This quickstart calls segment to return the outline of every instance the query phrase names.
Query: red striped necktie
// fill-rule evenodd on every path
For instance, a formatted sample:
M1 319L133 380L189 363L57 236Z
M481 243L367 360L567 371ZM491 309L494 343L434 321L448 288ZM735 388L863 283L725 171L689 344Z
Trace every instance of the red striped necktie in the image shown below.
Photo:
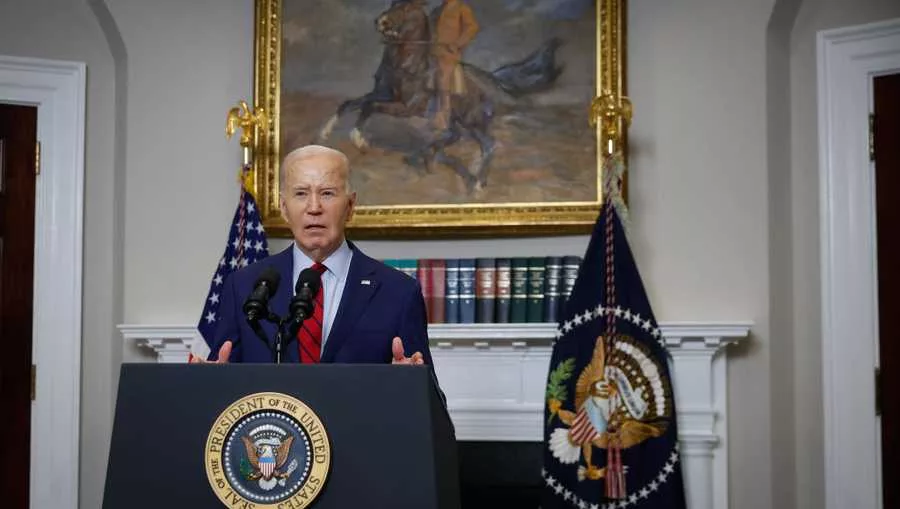
M297 334L300 359L301 363L319 363L321 350L323 327L323 303L324 285L320 285L317 293L314 299L314 306L312 316L308 318L304 321ZM317 262L312 265L312 268L322 274L328 269L325 266Z

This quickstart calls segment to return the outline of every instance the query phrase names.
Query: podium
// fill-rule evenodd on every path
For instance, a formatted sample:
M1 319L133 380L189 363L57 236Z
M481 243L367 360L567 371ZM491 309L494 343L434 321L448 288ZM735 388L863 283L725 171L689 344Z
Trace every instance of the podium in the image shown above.
M459 509L460 503L456 445L452 425L429 366L326 364L313 365L283 364L184 365L128 364L122 365L103 504L104 509L176 507L205 508L237 507L258 508L272 507L325 509L354 507L428 509Z

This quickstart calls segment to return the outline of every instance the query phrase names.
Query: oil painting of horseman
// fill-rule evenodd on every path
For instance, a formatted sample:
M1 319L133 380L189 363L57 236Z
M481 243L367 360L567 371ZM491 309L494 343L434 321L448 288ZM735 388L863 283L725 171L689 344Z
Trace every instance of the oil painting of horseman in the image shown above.
M597 164L594 133L587 120L596 80L596 18L594 0L286 0L283 5L280 115L281 153L311 142L328 145L346 152L354 169L353 186L360 191L360 206L548 203L588 202L597 200Z

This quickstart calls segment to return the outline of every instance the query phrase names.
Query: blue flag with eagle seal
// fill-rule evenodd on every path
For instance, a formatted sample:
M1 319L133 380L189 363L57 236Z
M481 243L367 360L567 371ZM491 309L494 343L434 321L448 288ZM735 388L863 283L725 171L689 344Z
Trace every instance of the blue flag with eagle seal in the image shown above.
M658 508L681 509L686 507L677 435L676 414L664 340L653 314L626 237L621 217L626 213L617 188L624 168L621 159L614 157L606 161L606 201L595 225L586 254L555 339L546 389L542 509L565 508L592 509Z

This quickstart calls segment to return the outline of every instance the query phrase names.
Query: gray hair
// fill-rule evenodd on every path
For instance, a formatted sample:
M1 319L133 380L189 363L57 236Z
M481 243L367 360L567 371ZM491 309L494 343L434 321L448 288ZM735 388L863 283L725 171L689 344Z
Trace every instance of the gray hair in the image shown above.
M343 152L329 147L318 145L307 145L295 149L286 154L281 163L279 170L279 188L282 193L284 192L286 175L286 169L288 165L305 159L317 157L324 157L337 159L344 170L346 175L345 182L345 192L349 194L353 192L351 181L351 168L349 159Z

